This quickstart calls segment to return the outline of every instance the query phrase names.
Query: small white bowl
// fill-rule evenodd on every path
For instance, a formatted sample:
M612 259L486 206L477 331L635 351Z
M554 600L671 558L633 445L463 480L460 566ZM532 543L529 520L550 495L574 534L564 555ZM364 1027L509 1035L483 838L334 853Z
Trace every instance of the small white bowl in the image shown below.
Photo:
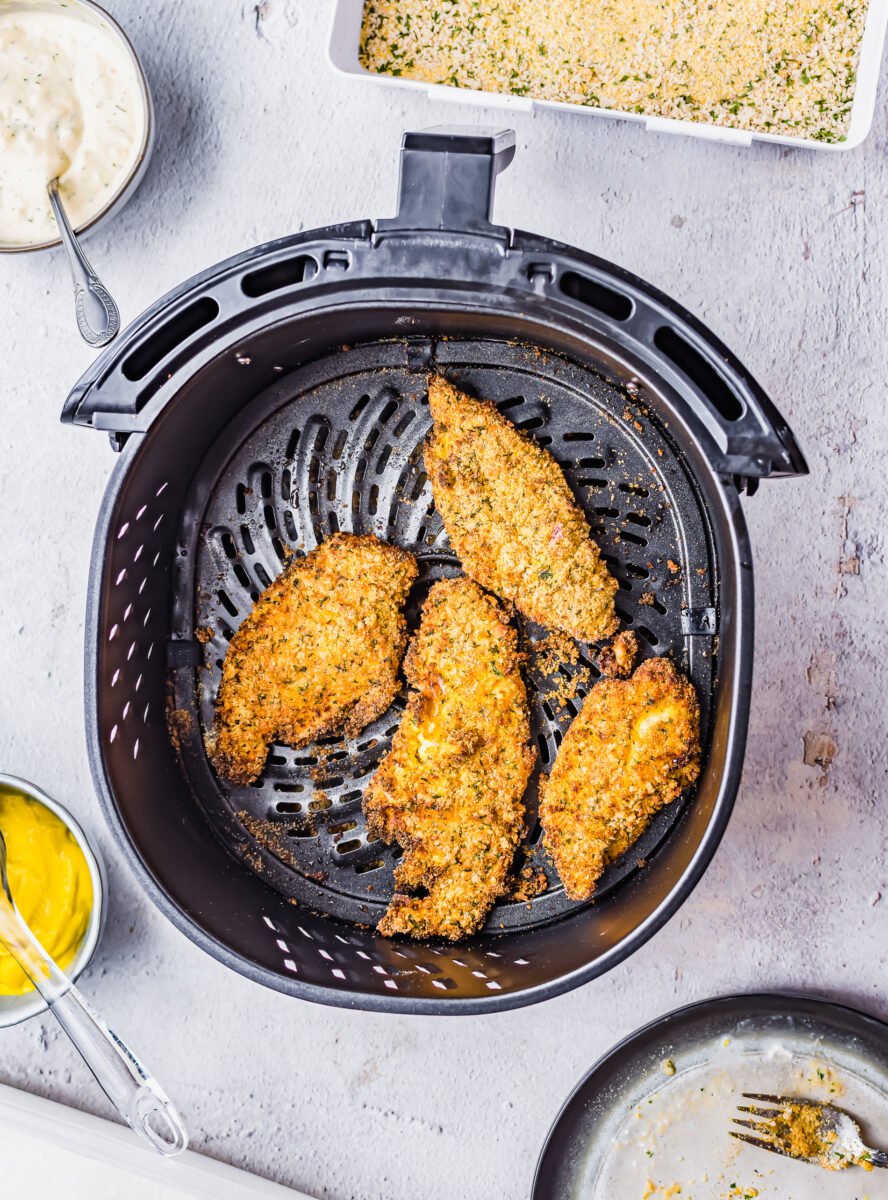
M99 5L92 0L14 0L19 7L40 10L56 7L64 8L68 14L77 13L78 17L94 25L105 25L121 42L133 63L139 83L139 89L143 107L142 135L139 151L131 170L116 192L91 220L75 229L79 238L94 232L123 207L135 192L145 173L153 147L155 134L155 114L149 86L141 61L122 27ZM61 243L60 237L48 241L34 244L0 243L0 254L32 253L58 247Z
M98 943L104 926L106 911L107 883L104 866L95 846L69 811L35 785L21 778L0 773L0 787L6 787L42 804L56 815L66 826L78 844L85 857L91 877L93 892L93 903L84 937L67 972L70 979L76 979L90 962ZM36 990L20 996L0 996L0 1028L11 1026L46 1011L48 1006Z

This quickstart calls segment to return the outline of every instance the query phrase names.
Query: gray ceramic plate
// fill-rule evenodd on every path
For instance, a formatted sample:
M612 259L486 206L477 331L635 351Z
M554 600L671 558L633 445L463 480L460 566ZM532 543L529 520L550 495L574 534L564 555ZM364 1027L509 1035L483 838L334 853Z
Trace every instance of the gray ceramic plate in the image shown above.
M531 1200L577 1200L591 1196L607 1150L612 1144L615 1119L629 1113L640 1098L663 1084L662 1063L669 1058L686 1063L704 1063L724 1037L742 1038L752 1046L787 1038L816 1057L846 1066L888 1093L888 1025L856 1010L802 995L774 993L730 996L705 1001L674 1011L637 1031L602 1058L580 1082L563 1107L549 1133L537 1166Z

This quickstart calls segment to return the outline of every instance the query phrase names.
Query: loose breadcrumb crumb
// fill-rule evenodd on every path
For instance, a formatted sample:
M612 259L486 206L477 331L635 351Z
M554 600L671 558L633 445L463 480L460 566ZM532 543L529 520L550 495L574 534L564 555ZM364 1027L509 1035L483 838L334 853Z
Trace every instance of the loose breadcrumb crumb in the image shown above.
M603 676L609 678L627 678L633 671L639 650L638 638L632 630L624 630L617 634L609 644L602 648L598 657L598 666Z
M526 865L518 874L511 879L506 895L513 901L529 901L545 892L548 887L548 880L545 872Z
M545 638L534 645L534 650L537 667L546 675L552 674L562 665L570 666L578 663L580 658L579 649L574 639L569 635L554 630Z
M583 663L578 645L569 635L554 631L544 639L533 645L533 667L544 677L545 699L562 710L586 692L592 681L591 672ZM561 667L569 668L566 672L559 671Z

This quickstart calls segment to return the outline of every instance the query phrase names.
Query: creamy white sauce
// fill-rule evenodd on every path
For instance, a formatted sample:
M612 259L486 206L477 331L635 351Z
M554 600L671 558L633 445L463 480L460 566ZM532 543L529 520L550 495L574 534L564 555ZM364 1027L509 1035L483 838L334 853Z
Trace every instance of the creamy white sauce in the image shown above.
M58 235L46 192L47 183L58 176L63 203L75 229L87 224L105 207L127 179L138 157L146 122L139 78L132 58L118 34L107 24L87 18L76 4L27 4L19 0L0 0L0 244L34 245L55 239Z
M677 1075L648 1080L647 1090L621 1119L590 1190L581 1192L584 1200L753 1200L888 1200L888 1171L855 1168L832 1172L744 1145L728 1135L743 1092L789 1095L835 1103L859 1120L865 1143L888 1149L888 1097L879 1085L850 1069L799 1053L794 1046L759 1046L757 1054L730 1043L708 1062L683 1069L680 1057L675 1060Z

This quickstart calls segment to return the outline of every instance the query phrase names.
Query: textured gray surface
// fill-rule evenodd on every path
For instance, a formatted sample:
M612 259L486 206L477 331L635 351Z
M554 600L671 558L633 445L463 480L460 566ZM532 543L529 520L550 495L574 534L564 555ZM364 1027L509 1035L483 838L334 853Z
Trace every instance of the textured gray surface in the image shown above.
M99 822L84 750L81 708L83 609L94 519L113 457L104 438L57 424L63 396L90 357L75 334L66 269L57 255L0 261L2 328L0 766L38 781L99 832L111 872L112 902L109 930L84 987L156 1069L187 1115L196 1147L322 1197L397 1200L526 1195L541 1141L564 1096L597 1055L642 1022L687 1001L735 989L794 986L846 1000L888 1018L886 909L888 905L886 528L888 524L885 317L888 306L888 122L884 71L880 110L870 140L847 156L760 147L744 150L646 133L640 128L564 114L514 115L520 152L498 189L498 218L599 252L651 280L699 315L746 361L788 416L810 458L809 480L767 484L745 505L754 538L758 600L757 674L745 782L727 837L703 882L675 919L636 956L602 980L545 1005L499 1016L453 1020L385 1017L309 1006L269 993L223 970L172 929L138 892ZM254 4L118 0L112 5L145 57L159 109L159 143L149 176L125 213L88 246L127 319L190 273L255 242L338 219L392 212L400 131L445 120L481 123L483 111L340 80L323 62L328 5L317 0L269 0ZM103 1100L51 1023L37 1021L0 1035L0 1080L102 1113Z

